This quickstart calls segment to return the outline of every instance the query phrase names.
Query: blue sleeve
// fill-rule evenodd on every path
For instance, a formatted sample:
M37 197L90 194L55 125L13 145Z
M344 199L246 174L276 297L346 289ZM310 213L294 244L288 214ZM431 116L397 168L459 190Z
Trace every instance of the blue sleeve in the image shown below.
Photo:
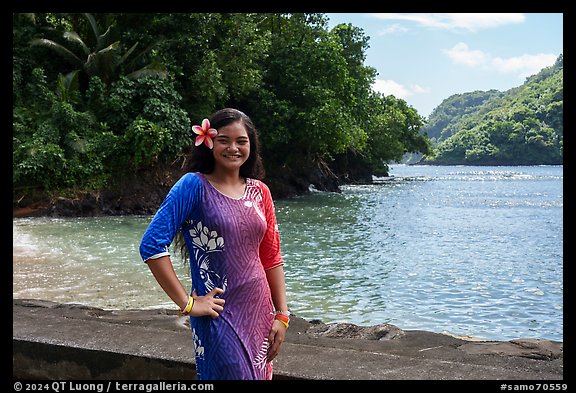
M167 255L170 255L169 247L181 226L189 217L193 211L199 207L201 199L202 188L199 177L194 173L187 173L178 180L171 189L155 214L152 220L148 226L140 242L139 250L141 258L145 261Z

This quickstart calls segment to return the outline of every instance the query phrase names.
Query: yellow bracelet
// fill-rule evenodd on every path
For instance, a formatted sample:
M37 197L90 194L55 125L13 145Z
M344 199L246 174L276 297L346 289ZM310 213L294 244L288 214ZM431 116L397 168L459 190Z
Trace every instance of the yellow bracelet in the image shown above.
M189 296L189 299L187 304L185 308L181 312L182 315L187 316L191 312L194 302L194 298L191 296Z
M284 325L286 328L287 329L289 328L289 324L286 322L282 320L278 319L275 320L277 320L284 324Z

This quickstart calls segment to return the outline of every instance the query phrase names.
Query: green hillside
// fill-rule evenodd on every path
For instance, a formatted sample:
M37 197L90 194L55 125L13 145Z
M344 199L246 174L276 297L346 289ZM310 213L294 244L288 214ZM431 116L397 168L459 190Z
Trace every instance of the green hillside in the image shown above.
M537 74L527 78L524 84L504 92L493 90L484 92L479 91L451 96L440 104L429 117L428 123L422 130L432 141L434 145L433 153L424 157L423 162L429 164L516 165L563 164L563 58L561 54L554 65L543 69Z

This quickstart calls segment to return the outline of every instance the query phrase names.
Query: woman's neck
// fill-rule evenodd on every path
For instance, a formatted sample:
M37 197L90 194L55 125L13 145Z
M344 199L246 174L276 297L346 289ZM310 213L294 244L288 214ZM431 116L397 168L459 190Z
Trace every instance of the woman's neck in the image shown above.
M231 171L220 169L222 168L215 167L211 173L207 174L207 178L213 182L220 184L233 186L244 183L245 179L241 178L238 170Z
M235 173L227 172L222 173L217 171L213 171L212 173L204 175L211 185L222 194L231 198L235 199L239 199L244 195L246 187L246 180L240 177L239 172Z

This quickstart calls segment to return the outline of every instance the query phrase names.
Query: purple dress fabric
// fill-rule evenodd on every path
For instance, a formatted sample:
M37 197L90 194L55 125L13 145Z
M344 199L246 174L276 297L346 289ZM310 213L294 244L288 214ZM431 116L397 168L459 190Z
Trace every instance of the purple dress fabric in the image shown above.
M198 295L204 295L217 286L225 291L220 297L226 300L224 310L218 318L204 317L190 317L198 379L272 379L272 364L267 361L268 337L274 318L274 309L269 286L266 277L266 270L282 265L279 235L270 191L264 183L254 179L247 179L244 195L238 200L219 193L201 173L188 173L176 182L150 223L141 241L140 252L144 261L169 254L169 247L177 231L181 230L189 251L192 286L190 293L195 290Z

